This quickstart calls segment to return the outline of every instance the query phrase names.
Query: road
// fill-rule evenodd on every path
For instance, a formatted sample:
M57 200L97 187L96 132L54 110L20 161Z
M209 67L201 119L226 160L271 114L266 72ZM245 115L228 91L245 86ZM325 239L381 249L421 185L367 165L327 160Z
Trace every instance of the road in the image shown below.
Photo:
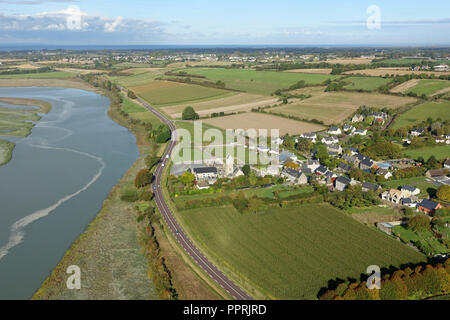
M153 191L156 204L171 232L176 240L190 257L194 260L197 265L204 271L236 300L251 300L253 299L238 286L221 272L214 264L207 259L193 243L184 231L175 218L164 198L162 192L162 176L164 169L169 164L169 158L176 144L176 128L172 121L168 119L162 114L139 97L136 99L145 107L154 114L164 123L169 126L172 133L172 139L157 168L154 173L155 179L153 186Z

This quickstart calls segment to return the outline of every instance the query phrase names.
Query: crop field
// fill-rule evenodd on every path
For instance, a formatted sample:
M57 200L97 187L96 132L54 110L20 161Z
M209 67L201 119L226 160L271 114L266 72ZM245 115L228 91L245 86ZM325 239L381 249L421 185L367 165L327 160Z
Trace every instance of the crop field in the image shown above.
M18 74L4 75L0 75L0 79L53 79L68 78L76 76L72 73L60 71L56 71L54 72L33 73L25 74Z
M238 93L222 98L206 101L175 105L173 106L163 107L162 110L173 118L181 118L183 109L188 106L192 106L197 113L201 116L209 115L213 113L225 112L226 113L244 111L248 111L254 108L273 104L277 102L279 98L272 98L262 95L243 93Z
M116 82L123 86L127 87L131 87L144 85L152 82L156 78L163 75L163 72L159 69L139 68L141 69L131 69L122 71L116 76L109 76L110 81Z
M404 154L409 157L414 159L418 159L419 157L423 157L426 161L433 155L437 158L435 159L442 160L448 158L450 155L450 145L437 145L435 146L427 147L405 151Z
M417 84L406 91L407 93L411 92L416 94L419 95L425 94L426 95L433 95L439 93L444 93L444 91L446 91L450 89L450 81L442 80L428 80L422 79L424 80L419 80Z
M397 108L416 101L416 99L408 97L399 97L391 95L353 92L318 92L308 99L274 108L268 110L272 112L294 116L302 119L306 119L310 120L314 119L322 121L326 124L340 123L356 111L361 105L365 105L376 108L381 108L385 107L392 108Z
M272 299L314 299L321 288L327 286L329 280L338 278L343 279L350 277L358 279L366 270L369 265L377 265L381 267L398 266L402 264L423 261L424 256L381 233L365 226L328 205L305 205L298 208L285 208L259 215L241 215L233 207L209 208L181 211L179 215L186 228L203 250L221 266L225 266Z
M357 57L359 58L343 58L329 59L328 58L327 63L336 64L367 64L371 62L372 62L373 58L369 57L365 58Z
M427 102L423 104L416 106L404 113L399 116L395 121L393 125L394 129L411 125L411 126L415 124L425 120L429 117L433 119L437 119L446 120L450 119L450 101L444 100L440 102Z
M309 132L321 131L325 128L320 125L299 121L293 120L266 114L250 112L250 113L234 115L204 120L204 122L223 129L241 129L245 130L252 129L267 129L269 135L271 129L279 129L280 136L287 134L294 135Z
M308 84L319 84L328 79L334 79L339 78L339 76L319 74L289 73L283 72L261 71L235 69L191 68L182 70L192 74L201 75L214 82L219 81L219 80L225 82L227 88L229 88L244 91L249 93L269 95L278 89L286 89L301 80L303 80Z
M147 84L129 88L148 102L157 106L165 106L175 104L198 101L203 101L235 94L229 91L195 85L186 84L170 81L154 81Z
M283 72L290 73L300 73L319 74L330 74L332 70L331 68L325 68L321 69L297 69L287 70Z
M378 89L380 87L387 84L392 80L379 77L350 77L343 80L347 81L352 83L344 87L347 89L354 90L374 91Z
M381 76L385 76L386 74L391 75L398 75L419 74L425 74L429 75L433 74L437 76L440 75L446 75L450 74L450 72L445 72L423 71L413 71L408 68L404 68L400 67L396 68L391 68L386 67L386 68L367 69L361 70L356 70L344 72L344 74L349 75L355 75L360 74L368 76L372 76L376 77Z

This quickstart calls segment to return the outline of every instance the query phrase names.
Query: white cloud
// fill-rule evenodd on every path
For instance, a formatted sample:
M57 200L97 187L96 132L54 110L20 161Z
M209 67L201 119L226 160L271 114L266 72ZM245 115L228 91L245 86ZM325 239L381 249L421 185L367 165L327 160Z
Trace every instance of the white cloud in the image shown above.
M117 28L121 26L122 25L123 17L121 16L119 16L111 23L108 22L104 24L104 31L108 33L115 32Z

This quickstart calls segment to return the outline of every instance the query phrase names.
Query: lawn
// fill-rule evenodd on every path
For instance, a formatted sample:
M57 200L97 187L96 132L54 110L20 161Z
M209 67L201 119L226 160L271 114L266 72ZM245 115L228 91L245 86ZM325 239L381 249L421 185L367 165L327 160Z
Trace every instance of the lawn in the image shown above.
M429 249L431 251L435 254L440 253L447 253L448 251L447 247L436 239L431 232L427 231L423 231L419 232L408 229L404 226L397 226L393 228L393 233L397 235L405 242L411 242L422 241Z
M56 71L54 72L35 73L23 74L22 74L0 75L0 79L53 79L68 78L76 76L72 73L60 71Z
M418 84L408 90L407 93L411 92L416 94L420 96L420 95L424 94L427 95L432 95L442 90L450 87L450 81L442 80L426 80L422 79L420 80L419 80Z
M418 159L419 157L423 157L426 161L433 155L439 160L448 158L450 154L450 145L436 145L436 146L420 148L418 149L413 149L403 152L406 156L414 159Z
M269 95L278 89L286 89L301 80L303 80L308 84L319 84L328 79L335 79L340 76L321 74L314 74L292 73L266 71L244 70L240 69L208 68L192 68L188 69L184 69L187 73L205 76L210 80L215 82L219 80L225 82L227 88L230 88L256 94Z
M351 115L362 105L378 108L397 108L416 101L416 99L408 97L399 97L391 95L376 94L370 93L348 92L316 92L311 98L271 109L269 111L297 117L301 119L306 119L310 120L314 119L322 121L326 124L340 123Z
M379 77L349 77L343 80L350 82L352 83L346 86L345 85L345 89L356 90L370 91L374 91L378 89L380 87L387 84L392 81L391 79L387 79Z
M450 101L444 100L438 102L427 102L423 104L416 106L404 113L397 117L393 125L394 130L395 129L411 125L412 126L425 120L430 117L435 120L439 118L442 120L450 120Z
M213 88L186 84L170 81L154 81L147 84L129 88L148 102L157 106L164 106L190 102L210 100L215 98L224 97L233 94L232 92Z
M328 281L336 278L345 279L349 277L359 279L361 274L365 273L368 266L376 264L381 267L398 266L407 263L416 263L424 260L424 256L387 236L363 225L328 205L305 205L298 208L281 208L269 213L260 215L241 215L233 207L209 208L182 211L178 214L185 227L197 243L219 266L231 269L236 275L261 291L270 299L314 299L321 288L328 286Z

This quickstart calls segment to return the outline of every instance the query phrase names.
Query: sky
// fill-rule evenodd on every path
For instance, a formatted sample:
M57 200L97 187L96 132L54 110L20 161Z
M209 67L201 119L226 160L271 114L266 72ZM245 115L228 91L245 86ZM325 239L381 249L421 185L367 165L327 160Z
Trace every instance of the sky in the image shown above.
M381 1L349 0L318 0L314 1L296 0L234 0L218 1L193 0L187 1L172 0L0 0L0 44L103 45L287 45L391 45L395 46L450 45L450 0L387 0Z

